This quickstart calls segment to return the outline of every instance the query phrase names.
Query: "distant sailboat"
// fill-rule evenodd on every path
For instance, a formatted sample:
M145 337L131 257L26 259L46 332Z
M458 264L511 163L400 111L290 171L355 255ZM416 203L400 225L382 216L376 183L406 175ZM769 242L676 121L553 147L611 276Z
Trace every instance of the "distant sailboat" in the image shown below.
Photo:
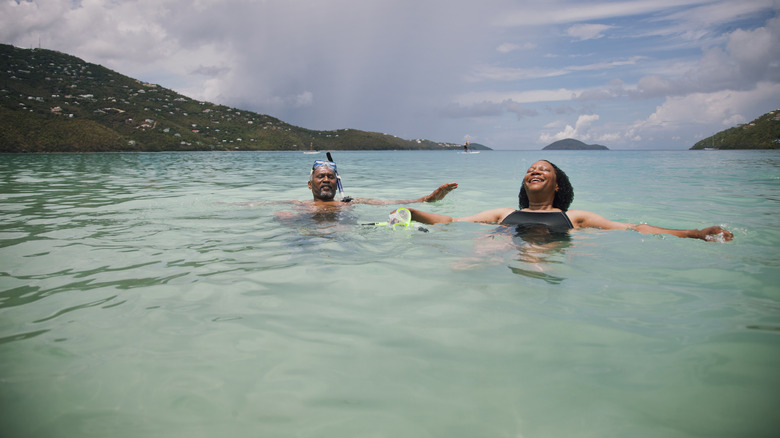
M310 143L310 151L304 151L304 154L319 154L320 152L321 151L317 151L313 150L313 143L314 142Z

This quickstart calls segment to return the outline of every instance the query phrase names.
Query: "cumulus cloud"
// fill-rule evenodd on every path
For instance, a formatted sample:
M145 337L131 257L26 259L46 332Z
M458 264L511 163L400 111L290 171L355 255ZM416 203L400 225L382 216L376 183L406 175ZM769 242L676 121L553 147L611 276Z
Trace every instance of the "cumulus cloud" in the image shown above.
M653 98L665 96L682 96L694 93L717 92L724 89L735 90L745 90L753 88L760 81L780 82L780 17L768 20L766 26L749 31L738 29L725 35L726 42L725 47L711 47L704 50L701 57L682 71L671 69L668 75L656 74L640 78L635 89L627 90L633 98Z
M726 90L709 93L694 93L684 96L670 97L651 114L641 125L645 127L660 127L677 124L681 121L687 122L691 120L691 114L695 114L695 120L701 124L716 124L722 127L730 127L736 122L743 122L748 121L744 114L745 110L751 108L757 103L780 106L780 84L764 82L752 90L740 91Z
M592 114L590 115L580 115L577 120L574 127L567 124L561 131L554 133L543 132L540 136L540 140L543 142L548 143L568 138L573 138L582 141L588 141L591 139L590 128L595 122L599 120L599 115Z
M607 132L595 132L568 125L563 131L543 134L540 138L545 141L563 138L576 134L599 141L610 141L628 144L650 138L660 141L684 141L688 147L705 134L746 122L763 112L780 107L780 38L780 17L767 19L766 25L751 30L737 29L722 35L723 44L705 47L700 58L690 64L672 63L667 71L642 77L632 86L613 80L608 85L581 90L577 95L579 101L596 101L629 97L633 99L665 99L646 119L638 121L619 131ZM766 6L765 2L747 1L744 8L729 9L724 3L706 11L714 22L721 23L737 15L742 15ZM756 114L756 107L765 109ZM718 13L729 10L728 15Z
M702 138L722 129L726 129L751 120L755 117L754 108L780 109L780 83L760 82L753 90L727 90L705 93L693 93L683 96L672 96L656 107L654 112L645 119L636 121L618 131L604 131L597 133L590 132L594 139L619 143L624 145L642 141L642 139L653 138L660 142L684 142L684 147L689 147Z
M730 34L727 45L727 51L739 66L741 72L747 80L759 81L764 80L780 81L780 16L769 21L767 26L753 30L745 30L739 29Z

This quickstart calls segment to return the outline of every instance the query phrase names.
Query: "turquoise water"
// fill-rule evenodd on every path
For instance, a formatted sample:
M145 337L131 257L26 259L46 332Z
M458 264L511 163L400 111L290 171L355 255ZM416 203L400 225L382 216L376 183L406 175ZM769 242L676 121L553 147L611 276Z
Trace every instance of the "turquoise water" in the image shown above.
M385 199L420 197L446 181L461 185L443 201L416 207L443 214L466 215L490 208L515 206L522 174L534 160L549 159L567 172L575 188L574 209L592 210L611 219L682 228L722 225L735 233L734 242L715 243L618 231L577 230L568 241L543 245L492 237L493 226L462 223L427 226L429 233L359 225L384 220L395 206L355 205L336 215L305 215L281 222L274 215L296 207L274 201L311 199L305 183L314 156L297 153L187 153L0 156L0 435L11 437L565 437L777 437L780 377L780 152L593 152L497 151L468 155L451 152L334 152L347 195Z

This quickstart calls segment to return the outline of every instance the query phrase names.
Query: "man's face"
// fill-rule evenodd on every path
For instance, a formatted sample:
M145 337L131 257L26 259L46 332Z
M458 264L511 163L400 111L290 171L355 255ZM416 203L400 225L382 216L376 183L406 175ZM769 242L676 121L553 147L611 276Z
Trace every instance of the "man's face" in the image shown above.
M315 200L325 201L329 201L333 200L336 194L337 186L337 179L335 171L332 167L326 165L322 165L315 168L311 175L308 186L312 193Z

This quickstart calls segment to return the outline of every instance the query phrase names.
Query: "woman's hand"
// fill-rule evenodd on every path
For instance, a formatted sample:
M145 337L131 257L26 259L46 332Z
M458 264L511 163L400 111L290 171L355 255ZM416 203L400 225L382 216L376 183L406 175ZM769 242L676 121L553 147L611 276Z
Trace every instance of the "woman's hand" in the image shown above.
M724 229L719 226L713 226L699 230L700 236L696 236L702 240L711 241L731 241L733 238L733 234L727 230Z

